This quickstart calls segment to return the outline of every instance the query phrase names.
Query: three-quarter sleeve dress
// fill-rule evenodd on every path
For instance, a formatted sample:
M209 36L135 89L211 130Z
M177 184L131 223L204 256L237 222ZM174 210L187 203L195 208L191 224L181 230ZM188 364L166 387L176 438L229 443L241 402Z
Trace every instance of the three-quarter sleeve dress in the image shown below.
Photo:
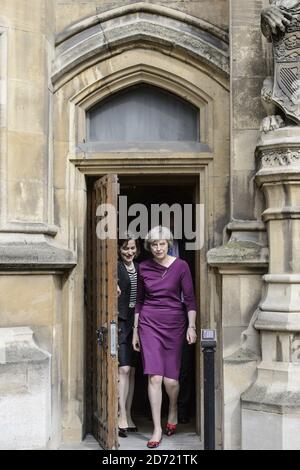
M183 260L176 258L168 268L161 265L154 260L146 260L140 264L138 284L137 301L135 312L139 314L138 331L140 340L142 357L145 375L157 375L177 380L179 379L182 347L186 332L187 311L196 310L196 304L191 274L188 264ZM182 296L184 300L183 305Z

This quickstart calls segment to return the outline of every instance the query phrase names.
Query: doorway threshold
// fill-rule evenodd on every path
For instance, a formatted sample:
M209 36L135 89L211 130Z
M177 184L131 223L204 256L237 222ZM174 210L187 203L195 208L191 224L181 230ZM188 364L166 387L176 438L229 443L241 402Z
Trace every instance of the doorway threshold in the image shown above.
M67 451L74 450L89 450L87 451L96 450L101 451L103 450L99 444L96 440L92 435L87 435L82 442L67 443L63 443L59 448L58 450L69 450Z
M164 435L158 450L163 450L167 451L172 450L203 450L203 445L199 437L194 430L195 426L191 424L178 424L178 431L170 437ZM126 438L119 438L119 450L148 450L146 445L152 434L152 425L150 421L149 423L138 424L138 432L134 433L129 433Z
M185 425L179 426L177 433L171 437L164 436L161 444L158 450L163 450L167 451L172 450L203 450L203 446L199 438L199 436ZM119 450L123 451L128 450L147 450L146 444L151 435L151 425L142 427L137 433L130 433L127 438L120 438L119 441L120 445ZM85 450L89 451L93 450L98 451L103 451L99 444L92 435L87 435L83 442L65 443L60 446L58 450Z

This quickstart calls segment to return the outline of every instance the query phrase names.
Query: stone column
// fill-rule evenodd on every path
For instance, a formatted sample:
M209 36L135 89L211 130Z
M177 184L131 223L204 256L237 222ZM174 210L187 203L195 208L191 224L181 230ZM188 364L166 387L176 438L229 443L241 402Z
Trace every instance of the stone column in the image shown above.
M230 75L231 79L231 205L230 209L231 221L252 221L260 218L262 204L261 195L254 182L256 168L254 156L261 120L264 115L261 99L261 89L268 66L268 54L269 50L261 33L260 24L260 14L266 3L266 0L230 0L230 19L231 71ZM251 230L249 234L251 240L255 232ZM233 232L240 231L232 226Z
M253 329L252 325L257 304L261 296L262 274L267 273L268 255L265 227L260 218L262 210L263 198L254 181L256 172L255 159L254 155L263 111L260 94L269 60L269 48L263 38L260 29L260 16L262 8L268 4L268 0L230 0L230 47L231 117L230 124L231 128L230 201L228 205L228 224L224 231L223 245L219 246L219 240L214 240L214 248L209 251L207 257L209 265L215 269L211 272L215 285L219 286L221 292L216 291L213 302L221 298L221 311L220 317L222 340L220 344L222 363L222 397L223 401L222 416L223 420L222 441L223 449L241 449L241 404L240 397L253 381L257 363L260 359L260 351L257 342L258 333Z
M0 85L0 172L1 192L0 209L0 233L12 233L11 238L17 233L27 233L29 239L34 241L34 234L56 235L58 229L54 225L53 215L52 138L51 109L52 105L51 66L54 52L55 4L54 0L2 0L0 18Z
M262 187L266 200L266 209L263 213L263 218L267 226L269 243L270 256L269 273L264 276L266 294L259 307L259 312L255 327L261 332L262 362L258 365L256 382L242 397L242 439L243 449L300 449L300 285L300 251L299 247L300 225L300 131L298 126L283 128L262 136L257 148L257 155L259 162L259 170L256 177L258 185Z

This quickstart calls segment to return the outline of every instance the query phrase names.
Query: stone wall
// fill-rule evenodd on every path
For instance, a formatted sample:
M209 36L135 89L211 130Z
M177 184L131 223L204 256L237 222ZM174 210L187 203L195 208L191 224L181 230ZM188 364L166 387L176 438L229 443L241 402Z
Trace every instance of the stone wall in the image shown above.
M35 340L27 338L24 348L19 345L18 354L10 355L11 360L1 365L1 374L5 380L5 388L2 382L0 394L1 412L1 422L5 423L5 429L1 430L1 448L56 448L61 440L61 356L62 330L62 288L61 277L64 249L54 244L53 238L58 230L53 224L52 134L51 109L52 105L51 62L54 51L54 35L55 19L54 0L2 0L0 15L0 172L0 267L1 317L0 326L6 331L12 328L14 332L20 328L28 327ZM37 355L28 354L24 360L22 351L40 351ZM9 423L3 413L8 406L10 410ZM14 388L14 381L19 385Z
M46 449L50 443L51 437L51 355L37 346L33 339L33 331L29 328L0 328L0 450L11 450Z
M61 83L54 90L51 78L53 60L55 56L55 35L72 23L85 17L135 3L131 1L91 0L2 0L0 15L0 70L1 88L0 111L0 238L2 262L0 281L1 327L27 326L32 329L38 346L51 355L51 424L47 432L50 447L59 446L62 430L66 440L82 438L84 415L84 372L83 368L84 318L83 282L84 270L86 191L84 172L112 170L114 162L122 172L127 166L115 154L113 163L106 157L106 168L95 158L89 170L85 155L76 155L76 132L83 134L83 106L85 87L90 87L91 94L96 93L99 80L109 81L111 75L120 73L127 68L140 66L139 72L144 78L154 65L160 72L161 84L171 83L174 90L180 92L178 81L182 80L189 84L184 90L189 99L207 100L207 140L212 149L201 175L201 198L207 201L207 248L213 248L230 240L229 252L215 253L211 259L212 268L211 277L207 278L207 269L204 258L201 269L202 289L206 289L201 301L203 326L219 326L220 336L219 360L224 360L223 377L218 376L218 416L224 416L225 447L236 448L240 446L240 420L239 395L252 382L257 358L241 342L242 334L247 328L256 307L262 288L261 275L267 265L264 225L259 221L263 199L254 181L255 171L254 153L262 111L260 103L260 88L269 66L268 49L261 36L259 14L266 0L222 0L150 1L145 3L174 9L199 18L227 31L231 22L231 146L231 176L229 166L229 140L227 125L229 118L227 81L219 72L213 71L194 56L187 64L181 50L168 59L156 48L139 48L139 42L129 51L124 48L117 58L106 58L99 63L89 64L66 84ZM61 273L77 263L77 267L72 275ZM165 155L165 172L171 155ZM151 165L151 154L142 156ZM221 446L221 423L220 419L218 441ZM223 232L231 217L233 223ZM14 275L6 273L13 265ZM155 171L162 171L158 164ZM21 255L12 257L13 252Z
M1 320L1 327L5 327L3 331L8 331L11 327L15 332L20 328L28 327L34 336L36 347L42 349L49 359L47 367L47 380L40 384L44 389L39 391L39 381L28 384L26 399L35 401L35 411L37 417L33 416L31 421L35 422L34 426L38 426L39 401L31 394L31 388L34 388L36 395L43 393L43 406L47 406L48 417L44 424L43 435L48 435L44 444L51 448L56 447L61 440L61 373L62 321L62 286L59 277L43 274L38 275L33 273L24 274L20 272L9 275L0 274L0 284L1 298L0 302ZM15 405L12 397L8 397L8 392L10 385L10 378L14 374L10 372L14 367L16 371L23 369L25 364L18 364L18 356L15 356L9 368L8 375L3 371L7 388L0 391L0 403L10 400L11 408L22 409L22 397L16 397ZM35 369L35 365L32 363L30 354L27 359L27 367ZM35 440L31 446L36 447ZM12 422L15 416L12 412ZM30 448L28 440L26 446ZM39 447L43 447L40 440ZM18 423L20 417L14 422ZM44 402L47 396L47 403ZM13 337L10 341L15 341ZM4 440L1 445L5 445Z
M231 0L231 49L232 119L231 123L232 133L232 220L252 220L260 217L262 205L262 193L256 189L255 176L256 166L255 159L255 150L259 133L260 122L264 115L260 95L262 84L267 74L269 63L269 47L261 34L260 25L260 13L267 0Z
M53 35L54 17L53 2L44 0L2 0L1 5L0 19L1 37L1 57L3 62L1 96L1 185L2 191L0 228L22 228L25 224L37 228L37 224L45 226L52 223L52 202L51 198L52 190L51 183L49 145L51 94L49 88L51 61L53 50Z
M211 266L216 268L222 280L222 310L223 400L224 406L223 425L224 449L238 449L242 447L241 430L241 394L255 381L256 365L260 358L259 334L254 327L256 312L263 288L262 274L266 272L268 265L268 253L266 232L264 224L261 220L261 214L264 203L263 196L255 181L256 169L255 153L261 120L264 115L261 100L261 86L270 68L270 48L262 37L260 27L260 14L263 7L268 4L267 0L231 0L230 5L231 76L231 167L230 222L224 231L223 245L208 252L208 259Z
M166 0L162 1L150 0L146 0L144 3L156 5L160 5L174 9L202 19L220 27L225 30L228 30L229 20L229 0L186 0L182 1ZM56 31L59 32L71 23L85 16L89 16L116 8L136 3L138 3L137 0L126 0L122 1L118 0L90 0L86 1L78 0L56 0Z

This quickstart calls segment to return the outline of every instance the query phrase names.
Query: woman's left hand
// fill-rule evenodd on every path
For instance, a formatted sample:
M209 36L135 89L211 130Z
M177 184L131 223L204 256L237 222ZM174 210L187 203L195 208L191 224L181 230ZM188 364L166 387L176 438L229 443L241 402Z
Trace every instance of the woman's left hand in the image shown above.
M194 328L188 327L186 337L188 344L192 344L196 343L197 337L196 330Z

